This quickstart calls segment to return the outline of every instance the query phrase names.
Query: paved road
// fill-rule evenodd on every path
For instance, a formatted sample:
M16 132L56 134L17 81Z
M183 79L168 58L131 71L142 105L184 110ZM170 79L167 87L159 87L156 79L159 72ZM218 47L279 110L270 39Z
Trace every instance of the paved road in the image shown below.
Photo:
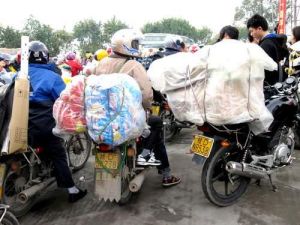
M32 209L29 214L20 219L21 225L33 225L37 224L46 225L130 225L167 225L171 224L182 225L256 225L300 225L300 160L295 160L293 165L280 171L275 178L275 183L278 187L278 192L272 192L269 184L267 180L263 182L261 188L252 183L247 192L239 202L233 206L225 208L219 208L209 203L205 198L201 188L201 168L190 161L193 155L187 154L189 146L191 143L192 132L189 130L185 130L176 138L173 143L168 145L168 150L173 172L182 178L182 183L175 187L165 189L161 187L161 179L154 168L150 171L140 192L134 196L130 204L121 207L112 203L105 203L97 200L93 193L93 158L90 159L85 169L79 172L75 175L76 179L83 175L87 178L85 185L90 194L78 203L72 204L67 203L67 194L62 190L54 188L47 193L43 200ZM300 151L296 151L296 157L300 158Z

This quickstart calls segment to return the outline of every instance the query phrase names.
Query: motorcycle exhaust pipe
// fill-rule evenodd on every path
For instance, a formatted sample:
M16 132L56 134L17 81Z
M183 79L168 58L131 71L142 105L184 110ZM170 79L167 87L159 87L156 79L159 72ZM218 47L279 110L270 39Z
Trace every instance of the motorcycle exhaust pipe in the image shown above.
M252 165L245 163L240 163L231 161L226 164L226 169L229 173L238 175L251 178L257 179L261 179L265 177L268 173L267 172L264 168L253 165Z
M19 193L17 197L18 201L19 201L23 204L25 204L27 201L38 193L42 191L55 181L55 178L51 178L41 183L35 185Z
M129 186L129 190L132 192L138 192L140 189L144 181L145 177L146 170L143 170L142 172L137 175L136 175L134 179L130 181Z

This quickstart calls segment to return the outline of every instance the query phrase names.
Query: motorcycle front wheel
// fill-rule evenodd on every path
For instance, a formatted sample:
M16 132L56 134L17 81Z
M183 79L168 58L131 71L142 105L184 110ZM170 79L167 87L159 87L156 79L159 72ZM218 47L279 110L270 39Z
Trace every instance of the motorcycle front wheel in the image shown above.
M35 197L30 198L26 203L21 203L18 199L18 194L27 188L27 184L29 180L29 169L28 165L26 165L19 171L15 172L9 169L3 183L3 195L2 197L3 203L10 206L10 211L17 217L23 216L24 215L30 210L33 205L35 201Z
M227 162L232 161L240 161L241 155L241 151L235 150L231 148L220 148L213 156L207 159L203 167L202 172L202 180L201 178L203 192L208 200L212 203L218 206L223 207L231 205L235 203L246 191L248 187L249 183L251 179L249 178L231 174L226 171L226 166Z

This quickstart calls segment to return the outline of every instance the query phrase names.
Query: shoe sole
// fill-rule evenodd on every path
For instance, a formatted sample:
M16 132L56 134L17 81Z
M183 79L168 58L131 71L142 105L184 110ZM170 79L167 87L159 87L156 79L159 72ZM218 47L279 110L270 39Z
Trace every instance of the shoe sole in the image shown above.
M177 182L176 182L168 184L162 184L163 187L168 187L176 185L180 183L182 181L180 180Z
M157 166L161 165L161 163L157 164L159 163L154 164L156 163L141 162L137 162L137 165L144 166Z

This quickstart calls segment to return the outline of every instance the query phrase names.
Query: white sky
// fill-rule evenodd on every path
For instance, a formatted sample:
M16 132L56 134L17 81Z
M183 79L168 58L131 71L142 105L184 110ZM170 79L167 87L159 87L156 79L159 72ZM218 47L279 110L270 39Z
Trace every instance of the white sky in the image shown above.
M31 14L41 22L49 25L55 29L61 29L65 28L70 32L75 23L81 20L89 18L104 22L115 15L117 19L121 20L133 28L141 28L146 22L154 22L166 17L178 17L188 20L194 26L198 28L202 26L207 26L217 33L223 26L232 24L235 7L240 5L243 0L152 0L64 0L50 0L46 1L36 0L13 0L13 11L2 8L0 15L0 24L5 26L9 25L19 29L23 28L24 23L29 16Z

